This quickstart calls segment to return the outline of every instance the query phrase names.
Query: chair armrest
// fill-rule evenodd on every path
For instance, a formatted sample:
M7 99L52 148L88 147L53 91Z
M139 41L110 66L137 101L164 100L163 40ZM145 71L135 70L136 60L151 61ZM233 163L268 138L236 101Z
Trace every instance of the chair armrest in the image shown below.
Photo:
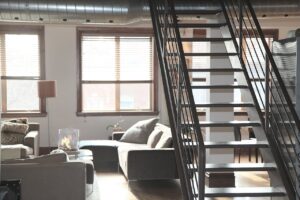
M39 132L37 131L31 131L27 133L27 134L24 138L24 145L31 147L33 150L33 154L36 156L40 155L39 154Z
M40 129L40 124L38 123L31 122L27 125L29 125L29 129L28 132L33 131L39 131Z
M121 139L125 132L123 131L116 131L118 132L113 132L112 135L112 140L116 140L119 141Z
M86 197L86 167L84 163L76 162L78 163L72 162L73 163L65 162L67 163L39 164L31 163L25 164L2 164L1 167L2 172L1 175L2 180L21 180L21 196L23 200L70 200L84 200Z
M143 149L129 150L127 160L127 170L128 180L144 180L165 179L173 179L178 178L178 174L176 165L175 152L173 148L164 148L160 149Z

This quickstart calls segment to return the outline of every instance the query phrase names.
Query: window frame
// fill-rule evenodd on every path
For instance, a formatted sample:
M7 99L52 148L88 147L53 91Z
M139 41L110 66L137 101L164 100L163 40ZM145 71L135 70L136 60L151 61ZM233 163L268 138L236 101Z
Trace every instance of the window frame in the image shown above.
M1 105L2 105L1 115L5 118L22 117L43 117L47 116L46 107L46 100L44 99L39 99L39 111L35 112L23 110L17 111L16 112L12 111L7 111L6 96L7 92L6 91L7 88L5 87L6 81L4 80L45 80L45 45L44 26L30 25L23 26L17 25L0 25L0 34L21 34L19 35L28 34L37 34L39 38L39 48L40 62L39 67L40 75L39 77L31 76L33 77L26 76L22 77L16 76L1 76L0 75L2 84L1 85L1 99L5 99L4 100Z
M153 31L152 29L148 28L108 28L82 27L78 27L77 30L77 59L78 57L77 66L77 113L76 111L77 116L134 116L138 116L157 115L158 113L158 62ZM82 87L83 83L87 83L90 81L83 81L82 78L82 56L81 58L82 46L81 39L83 34L89 34L93 35L94 34L98 36L117 36L121 37L128 36L132 37L137 36L152 36L153 40L152 41L153 59L152 57L153 69L153 81L134 81L134 82L145 83L153 83L152 94L151 98L153 102L151 102L153 109L150 111L111 111L105 112L107 111L99 112L100 111L91 112L83 111L83 102ZM101 83L108 82L120 83L133 82L129 81L101 81ZM97 81L93 81L93 83L97 83Z

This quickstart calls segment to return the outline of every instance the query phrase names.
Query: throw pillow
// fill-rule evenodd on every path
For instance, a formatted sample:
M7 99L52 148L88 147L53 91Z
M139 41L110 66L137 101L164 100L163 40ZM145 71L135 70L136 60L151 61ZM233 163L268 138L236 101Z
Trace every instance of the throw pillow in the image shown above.
M157 118L150 118L152 119L144 120L140 121L135 124L126 131L120 140L122 142L135 143L142 144L146 144L149 136L153 130L156 124L159 119Z
M11 122L3 122L1 128L1 132L11 132L15 133L26 134L28 130L29 126L28 124L24 124Z
M24 124L28 124L28 118L14 118L16 119L12 119L8 120L8 122L19 123Z
M5 145L22 144L24 140L25 135L23 134L16 133L10 132L1 132L1 144Z
M172 136L170 131L167 131L163 133L160 139L156 145L155 148L170 148L172 143Z
M163 133L162 131L158 129L154 129L150 135L148 139L147 144L149 147L154 148L158 142L161 137L161 136Z

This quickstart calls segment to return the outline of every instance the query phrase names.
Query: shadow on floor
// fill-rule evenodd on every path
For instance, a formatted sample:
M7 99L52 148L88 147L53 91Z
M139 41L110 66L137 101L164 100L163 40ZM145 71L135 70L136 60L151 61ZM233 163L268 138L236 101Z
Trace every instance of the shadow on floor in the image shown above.
M153 181L131 181L127 184L131 192L137 199L142 200L182 200L182 197L179 180L157 180Z

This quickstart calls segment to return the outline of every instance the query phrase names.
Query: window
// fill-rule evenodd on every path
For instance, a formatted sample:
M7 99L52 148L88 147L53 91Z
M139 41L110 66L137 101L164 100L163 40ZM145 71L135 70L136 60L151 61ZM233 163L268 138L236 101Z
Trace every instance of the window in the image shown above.
M2 98L2 110L4 115L12 116L20 114L23 116L27 114L33 114L42 113L45 109L45 107L37 96L37 81L44 78L42 63L43 63L43 58L41 53L43 37L43 28L34 26L30 27L2 26L0 28L0 55Z
M106 33L100 32L83 30L79 31L80 45L80 86L80 96L78 109L79 113L109 114L118 113L150 113L156 111L155 98L155 77L153 37L150 31L140 34L139 30L139 34L129 31L125 33L117 32Z

